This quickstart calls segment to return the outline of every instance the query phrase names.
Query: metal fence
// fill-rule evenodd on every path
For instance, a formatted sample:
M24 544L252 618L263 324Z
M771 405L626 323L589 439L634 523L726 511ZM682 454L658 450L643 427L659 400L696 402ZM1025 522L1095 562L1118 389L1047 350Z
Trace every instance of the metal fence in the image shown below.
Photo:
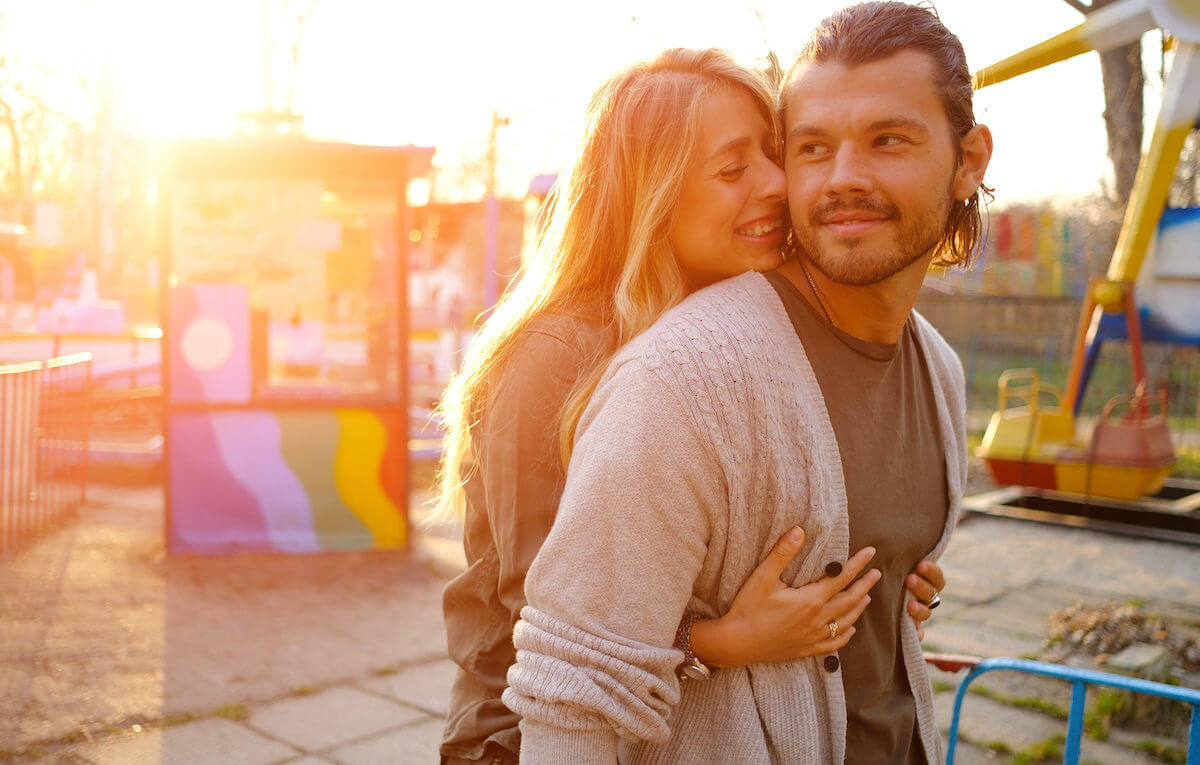
M0 366L0 551L9 550L82 504L86 497L92 358L87 352L47 360Z

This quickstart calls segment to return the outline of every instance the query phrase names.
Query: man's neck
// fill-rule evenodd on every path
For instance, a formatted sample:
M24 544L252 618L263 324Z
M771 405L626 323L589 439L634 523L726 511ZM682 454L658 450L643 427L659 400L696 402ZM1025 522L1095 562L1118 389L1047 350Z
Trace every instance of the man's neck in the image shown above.
M861 286L840 284L832 281L806 260L803 267L798 260L803 254L788 260L779 268L779 272L795 285L798 290L817 312L828 316L839 329L855 337L870 342L892 344L897 342L915 304L922 283L932 258L932 252L887 279L874 284ZM812 287L804 274L805 268L812 281ZM819 295L813 293L813 286L819 291Z

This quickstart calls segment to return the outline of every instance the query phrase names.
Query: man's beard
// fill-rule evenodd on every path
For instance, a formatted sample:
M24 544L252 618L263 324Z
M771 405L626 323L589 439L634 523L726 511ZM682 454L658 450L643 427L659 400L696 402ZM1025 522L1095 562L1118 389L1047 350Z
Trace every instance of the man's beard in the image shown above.
M807 227L794 227L797 245L812 265L833 282L846 285L865 286L882 282L926 256L945 236L952 197L948 194L945 203L936 210L926 210L918 217L907 222L894 204L876 199L860 199L852 202L832 201L818 206L808 214ZM827 251L820 242L819 232L824 229L824 223L833 216L849 212L859 212L888 219L883 225L896 225L899 230L894 242L867 244L866 237L842 241L836 253Z

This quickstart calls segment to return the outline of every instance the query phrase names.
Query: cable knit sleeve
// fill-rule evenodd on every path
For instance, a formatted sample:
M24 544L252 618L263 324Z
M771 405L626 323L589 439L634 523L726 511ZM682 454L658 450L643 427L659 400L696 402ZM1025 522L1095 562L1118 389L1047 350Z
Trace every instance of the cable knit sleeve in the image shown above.
M522 717L522 762L615 762L617 737L663 741L669 736L668 717L680 698L674 671L683 655L671 645L706 554L714 519L724 519L728 502L723 473L709 446L669 384L635 358L612 368L594 396L581 424L555 526L531 568L526 583L527 605L513 635L518 660L509 672L505 703Z

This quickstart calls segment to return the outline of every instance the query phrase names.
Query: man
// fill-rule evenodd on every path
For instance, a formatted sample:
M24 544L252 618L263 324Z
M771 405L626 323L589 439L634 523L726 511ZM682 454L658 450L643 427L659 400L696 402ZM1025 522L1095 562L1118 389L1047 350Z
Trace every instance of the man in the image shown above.
M979 237L979 198L992 147L989 130L973 121L970 80L961 45L931 11L896 2L872 2L837 12L819 26L785 81L783 97L787 185L797 252L776 274L737 277L695 294L624 350L609 369L581 425L558 518L527 579L528 605L514 635L518 656L504 701L522 716L524 762L640 762L935 762L943 759L916 629L902 614L930 606L904 601L904 574L918 561L940 555L958 516L965 477L964 391L961 364L943 340L912 308L929 264L966 262ZM876 546L874 564L883 574L851 640L837 654L715 671L710 679L676 684L673 672L681 653L671 648L681 613L711 618L726 612L739 585L779 534L794 524L808 533L802 552L780 579L796 588L840 569L850 550ZM936 592L914 592L934 604Z

